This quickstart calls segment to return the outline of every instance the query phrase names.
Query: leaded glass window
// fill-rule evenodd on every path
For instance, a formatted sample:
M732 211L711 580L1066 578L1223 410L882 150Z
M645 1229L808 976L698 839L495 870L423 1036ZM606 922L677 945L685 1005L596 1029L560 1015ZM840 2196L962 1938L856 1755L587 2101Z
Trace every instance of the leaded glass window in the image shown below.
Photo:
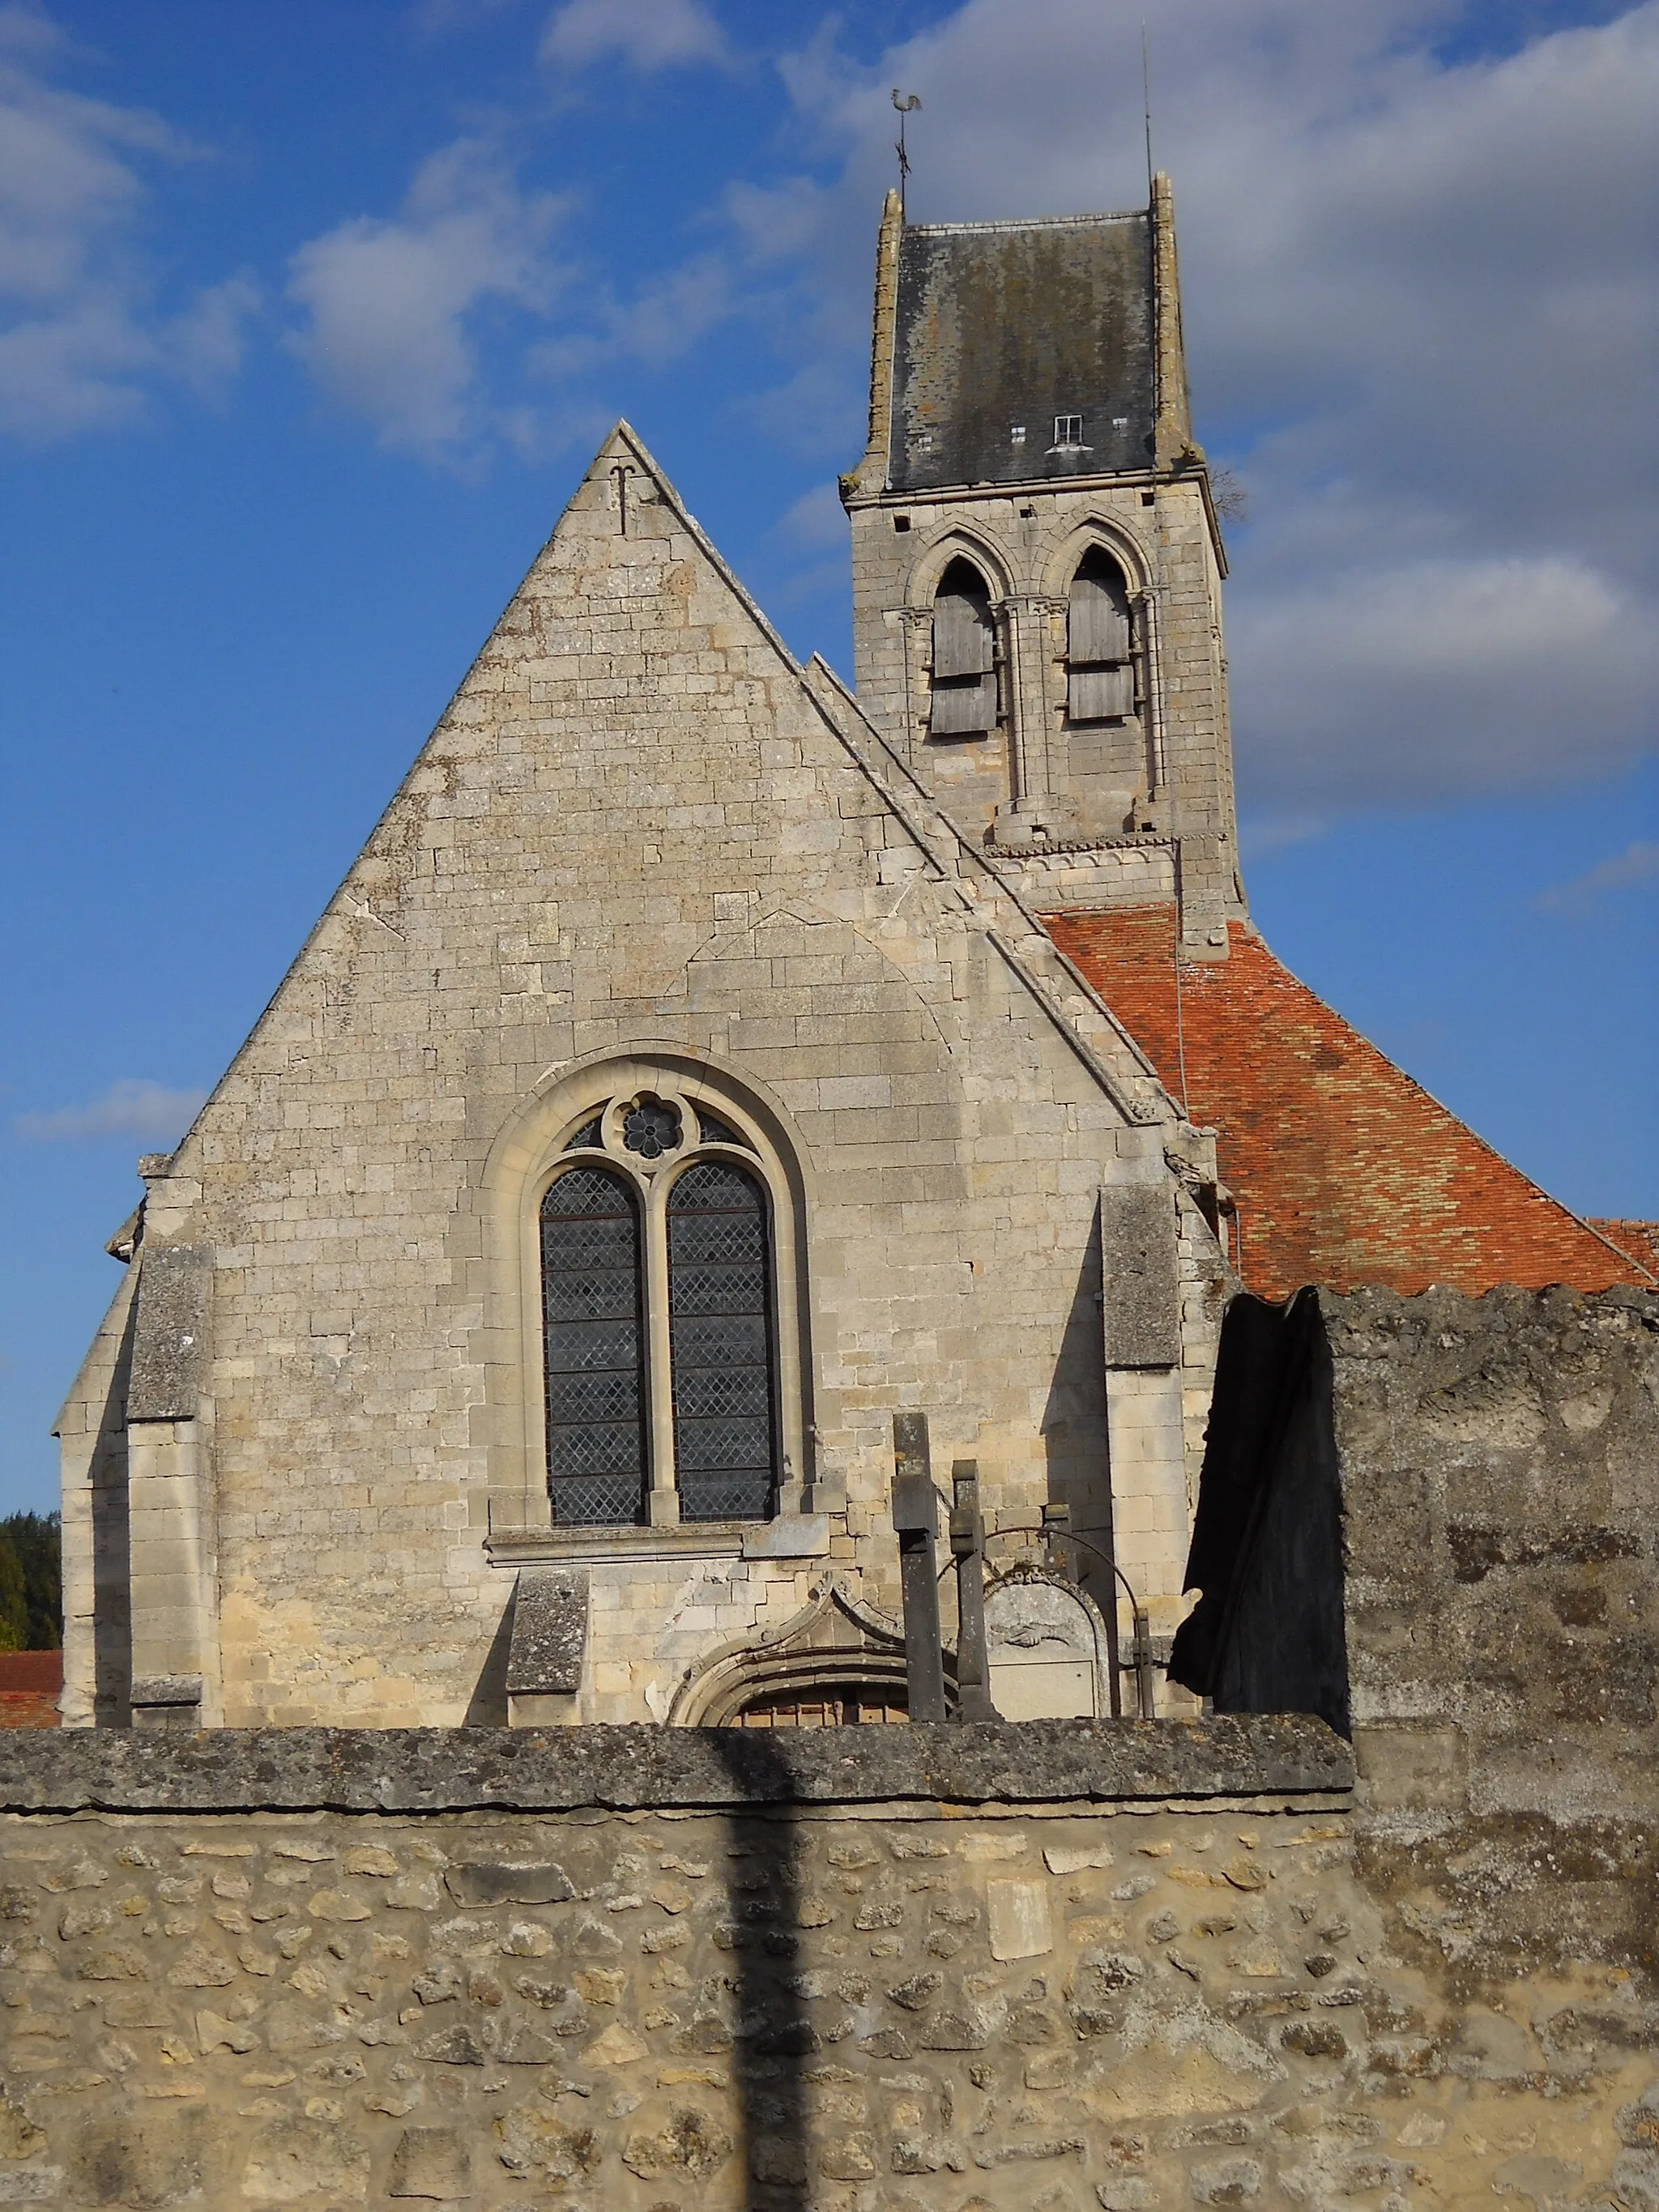
M640 1220L634 1194L623 1176L605 1167L580 1165L555 1178L542 1201L540 1224L545 1355L547 1461L553 1520L558 1523L616 1524L642 1521L647 1469Z
M669 1304L675 1462L683 1520L762 1519L770 1512L775 1481L775 1410L769 1308L770 1257L765 1195L757 1176L726 1161L703 1159L689 1166L674 1182L667 1206Z

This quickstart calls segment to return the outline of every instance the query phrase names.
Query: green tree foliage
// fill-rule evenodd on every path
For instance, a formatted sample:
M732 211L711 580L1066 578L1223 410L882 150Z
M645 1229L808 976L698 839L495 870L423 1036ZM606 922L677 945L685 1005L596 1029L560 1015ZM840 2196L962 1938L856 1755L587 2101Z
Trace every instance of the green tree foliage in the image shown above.
M0 1519L0 1650L45 1650L59 1648L62 1639L60 1515L21 1512Z

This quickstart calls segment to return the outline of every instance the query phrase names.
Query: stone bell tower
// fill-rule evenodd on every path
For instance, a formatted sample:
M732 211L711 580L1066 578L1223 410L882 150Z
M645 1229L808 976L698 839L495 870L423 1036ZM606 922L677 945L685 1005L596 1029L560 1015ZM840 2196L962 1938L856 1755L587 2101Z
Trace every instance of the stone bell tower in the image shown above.
M905 224L896 193L887 195L878 249L868 442L860 465L841 480L853 532L855 674L859 702L960 823L1023 876L1037 903L1048 908L1176 900L1188 956L1226 957L1226 921L1246 912L1238 866L1220 609L1225 561L1203 453L1191 440L1170 182L1159 174L1146 210L1008 223Z

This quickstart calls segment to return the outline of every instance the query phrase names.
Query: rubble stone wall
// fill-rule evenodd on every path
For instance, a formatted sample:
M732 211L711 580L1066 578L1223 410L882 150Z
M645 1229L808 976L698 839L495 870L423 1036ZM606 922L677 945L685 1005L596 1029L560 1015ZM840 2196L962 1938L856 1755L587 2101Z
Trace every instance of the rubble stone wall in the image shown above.
M509 1731L141 1739L82 1733L9 1745L0 1788L3 1821L0 2201L62 2206L389 2205L830 2208L838 2212L1133 2212L1200 2203L1395 2208L1422 2203L1648 2203L1659 2106L1641 1977L1583 1960L1528 1975L1443 1957L1358 1856L1345 1752L1317 1723L1237 1720L1220 1723L843 1730L786 1743L746 1732ZM625 1740L653 1751L630 1787ZM1076 1796L1041 1796L1068 1765Z
M1474 1982L1502 1974L1551 1976L1572 1958L1601 1961L1607 1995L1650 1990L1655 1965L1656 1837L1659 1837L1659 1718L1655 1702L1659 1630L1659 1297L1637 1291L1505 1291L1473 1300L1441 1290L1411 1299L1377 1291L1321 1299L1331 1346L1347 1562L1346 1607L1364 1850L1371 1880L1395 1899L1424 1969Z

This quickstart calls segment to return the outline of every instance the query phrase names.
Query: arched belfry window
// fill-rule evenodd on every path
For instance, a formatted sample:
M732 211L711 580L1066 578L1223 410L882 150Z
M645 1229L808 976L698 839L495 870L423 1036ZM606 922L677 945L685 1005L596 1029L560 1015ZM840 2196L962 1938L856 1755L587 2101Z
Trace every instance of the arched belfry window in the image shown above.
M1128 597L1121 570L1104 550L1093 547L1084 556L1070 586L1068 604L1067 665L1067 714L1073 722L1121 719L1134 713L1133 631Z
M994 625L988 590L978 570L965 557L951 560L939 582L933 605L930 730L933 736L973 735L993 730L998 719Z
M760 1520L775 1513L787 1474L781 1402L778 1170L740 1114L696 1102L665 1083L586 1109L564 1144L539 1202L546 1462L551 1516L556 1525Z

